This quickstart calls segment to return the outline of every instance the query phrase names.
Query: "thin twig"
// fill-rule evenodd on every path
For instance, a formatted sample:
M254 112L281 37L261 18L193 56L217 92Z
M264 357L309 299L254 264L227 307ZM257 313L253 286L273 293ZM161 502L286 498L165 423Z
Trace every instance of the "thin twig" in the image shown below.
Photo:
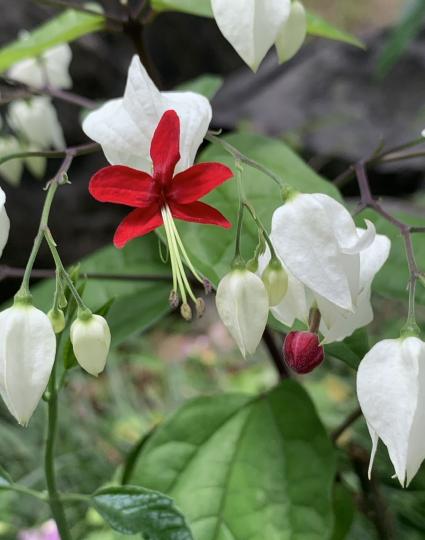
M93 109L99 106L95 101L71 92L56 88L49 84L46 84L40 87L22 83L12 78L4 75L0 77L0 83L18 91L20 98L25 97L29 97L35 95L46 95L77 106L89 109ZM13 95L5 101L9 101L16 99Z
M100 12L90 8L86 5L71 1L67 0L32 0L33 2L38 3L49 5L56 8L65 9L70 9L91 15L96 16L102 16L106 19L113 22L118 23L122 23L125 19L121 17L114 15L108 12Z
M283 353L281 349L276 345L275 339L272 332L270 328L266 327L262 338L267 349L281 381L290 378L291 376L290 372L285 363L283 359Z
M332 441L336 442L343 433L358 419L362 416L362 412L360 406L350 414L332 433L331 436Z
M73 158L94 153L101 150L101 146L97 143L88 143L67 148L62 150L44 151L22 152L15 153L0 157L0 165L14 159L19 159L31 157L44 157L48 159L65 158L72 155Z

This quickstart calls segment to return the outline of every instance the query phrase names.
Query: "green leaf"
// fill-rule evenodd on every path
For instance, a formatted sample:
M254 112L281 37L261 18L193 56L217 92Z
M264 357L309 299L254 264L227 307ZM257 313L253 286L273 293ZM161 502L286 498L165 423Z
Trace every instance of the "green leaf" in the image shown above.
M73 41L84 35L101 30L105 27L106 20L101 14L97 15L90 14L68 9L35 29L25 36L0 49L0 72L3 72L17 62L24 59L38 56L48 49L57 45Z
M364 43L354 35L339 29L317 15L309 12L307 14L307 24L308 22L307 30L310 35L343 42L365 49L366 47Z
M409 4L399 24L395 27L378 60L378 74L382 77L386 75L403 54L407 48L423 27L425 16L425 3L421 0L417 0Z
M92 496L93 505L98 512L113 529L123 534L133 534L142 533L148 540L194 540L183 516L176 507L172 499L160 493L136 486L126 486L124 487L110 487L99 490Z
M137 463L132 482L166 493L173 498L185 514L196 540L294 540L325 540L330 538L333 526L332 491L335 464L333 448L306 392L295 381L289 380L267 394L254 398L243 395L226 395L200 398L186 404L167 422L158 428L146 444Z
M0 489L7 489L13 482L10 476L4 469L1 465L0 468Z
M195 266L216 285L224 274L228 272L234 255L235 227L237 219L238 199L236 180L232 179L215 190L205 198L206 202L218 208L235 226L229 230L211 226L178 222L177 226L182 235L187 250ZM340 196L338 190L314 171L283 142L258 135L248 134L234 134L223 138L252 159L266 166L284 181L300 191L326 193L340 200ZM282 204L279 188L268 176L244 164L243 179L244 191L266 228L270 229L272 215L275 209ZM245 257L249 259L252 255L258 240L257 228L247 217L244 225L242 246ZM216 161L224 163L234 168L234 159L218 145L210 145L208 149L202 153L200 161Z
M334 357L342 361L352 368L357 370L359 364L370 348L368 334L365 328L358 329L360 330L355 331L353 335L347 338L342 342L336 342L325 346L326 354Z
M346 487L341 484L336 484L334 490L334 512L335 518L334 529L332 537L332 540L344 540L349 532L351 528L354 519L355 507L353 495Z
M212 75L203 75L193 80L183 83L176 88L181 91L189 91L196 92L206 97L211 100L217 92L222 85L223 81L223 78L218 76Z
M213 14L210 0L152 0L152 6L155 11L178 11L200 16L209 17L213 18Z
M88 306L95 312L103 307L114 298L114 302L110 309L107 319L111 330L113 344L117 345L129 336L135 333L144 331L170 311L168 299L171 284L167 282L144 281L130 280L88 279L86 285L84 293L84 299ZM158 249L158 241L154 234L143 238L132 241L123 250L118 250L113 245L101 249L81 261L80 274L83 278L86 273L104 273L135 276L145 274L152 274L160 276L168 275L170 271L169 267L160 260ZM50 308L53 296L54 286L54 281L50 280L34 287L31 290L36 305L47 312Z

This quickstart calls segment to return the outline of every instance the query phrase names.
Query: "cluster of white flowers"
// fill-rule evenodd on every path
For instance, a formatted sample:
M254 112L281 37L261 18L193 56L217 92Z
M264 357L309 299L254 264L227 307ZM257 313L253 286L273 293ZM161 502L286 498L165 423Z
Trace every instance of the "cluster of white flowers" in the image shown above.
M270 48L275 44L280 62L287 61L296 54L304 42L307 32L307 21L306 12L301 2L289 0L230 0L211 0L212 8L216 22L221 32L251 69L256 71Z
M45 96L36 96L23 100L16 100L10 104L6 118L9 127L13 133L5 134L0 137L0 157L16 153L46 150L50 148L61 149L65 146L63 131L58 119L56 111L49 97ZM28 85L32 88L41 88L47 84L59 89L71 88L72 83L69 73L69 66L72 56L71 49L66 43L48 50L40 58L24 60L14 65L8 72L8 76L15 81ZM0 173L7 181L13 185L19 184L24 164L35 177L40 178L44 176L46 165L46 159L42 157L28 157L7 162L0 166Z

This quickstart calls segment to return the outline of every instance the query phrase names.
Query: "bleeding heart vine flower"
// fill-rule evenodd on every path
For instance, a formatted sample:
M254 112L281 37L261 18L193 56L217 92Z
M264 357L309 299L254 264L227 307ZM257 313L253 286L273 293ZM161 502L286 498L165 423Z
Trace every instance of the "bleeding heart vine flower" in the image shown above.
M180 172L193 165L198 150L208 129L213 114L209 101L202 95L191 92L159 92L140 61L138 56L134 56L130 64L125 92L123 98L108 101L101 108L87 115L83 123L83 131L92 139L100 144L109 163L116 165L124 165L149 172L153 166L149 151L153 135L163 114L168 110L175 110L180 119L180 158L176 165L176 172Z
M16 301L14 305L0 313L0 394L10 412L22 426L26 426L39 402L48 382L55 358L56 346L56 338L49 318L41 311L26 302Z
M256 71L270 48L275 44L277 49L280 62L288 61L297 52L304 42L307 31L306 13L302 4L297 0L293 2L289 0L230 0L211 0L214 16L218 26L224 36L253 71Z
M375 226L366 219L367 230L360 234L350 214L343 205L325 194L309 194L291 193L286 203L273 213L271 239L277 254L294 277L314 293L344 310L354 311L359 293L360 267L360 253L371 245L375 237Z
M21 139L26 143L40 149L47 149L51 147L61 149L65 147L65 143L62 128L59 122L56 111L49 98L44 96L32 98L26 101L20 100L14 102L9 106L8 113L8 122Z
M231 169L219 163L203 163L193 166L175 175L176 164L180 161L180 122L178 114L173 109L164 113L153 135L150 152L153 163L153 174L120 165L110 166L100 170L91 179L89 189L92 196L99 201L126 205L135 208L120 224L114 236L114 243L117 248L123 248L130 240L144 235L163 225L169 248L173 277L173 289L170 299L173 305L178 304L178 292L183 300L182 313L186 319L191 319L191 312L187 300L188 294L195 303L199 315L203 310L203 302L195 297L184 270L183 260L198 280L204 283L190 261L175 224L174 218L192 222L216 225L227 228L232 225L217 209L197 200L233 176Z
M268 293L262 280L255 274L249 270L236 268L222 278L218 287L216 297L216 306L221 319L236 342L243 356L254 353L260 342L267 323L269 307Z
M68 89L72 87L72 80L69 73L69 66L72 59L72 51L68 44L62 44L47 50L39 57L27 59L17 63L8 71L8 75L15 80L28 85L41 88L46 85L50 85L56 88Z
M387 447L396 475L402 486L409 485L419 468L425 457L425 343L416 336L397 339L387 339L376 344L366 355L360 364L357 376L357 392L360 405L368 426L373 445L369 469L369 477L380 438Z

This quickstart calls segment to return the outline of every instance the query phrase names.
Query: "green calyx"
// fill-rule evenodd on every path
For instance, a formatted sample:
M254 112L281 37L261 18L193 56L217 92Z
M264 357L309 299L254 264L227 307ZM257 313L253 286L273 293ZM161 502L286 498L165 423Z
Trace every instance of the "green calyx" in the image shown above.
M64 330L65 326L65 319L64 312L60 309L56 309L54 308L49 311L47 315L52 325L55 334L59 334L60 333Z
M284 203L288 202L294 198L300 193L292 187L288 185L286 185L282 188L281 192L281 196Z
M276 306L282 301L286 294L288 289L288 276L281 263L276 257L273 257L264 271L261 277L268 294L270 306Z
M20 289L16 294L14 298L14 306L32 306L33 304L32 300L32 296L29 291L24 290Z
M80 309L79 307L78 312L78 320L82 322L87 323L91 319L93 315L90 309L86 308L84 309Z
M408 321L402 328L400 332L400 337L401 339L405 339L411 337L415 337L420 338L421 334L421 331L419 327L416 323L416 321Z
M235 257L231 265L231 269L234 270L245 270L246 268L246 264L243 258L239 255Z

